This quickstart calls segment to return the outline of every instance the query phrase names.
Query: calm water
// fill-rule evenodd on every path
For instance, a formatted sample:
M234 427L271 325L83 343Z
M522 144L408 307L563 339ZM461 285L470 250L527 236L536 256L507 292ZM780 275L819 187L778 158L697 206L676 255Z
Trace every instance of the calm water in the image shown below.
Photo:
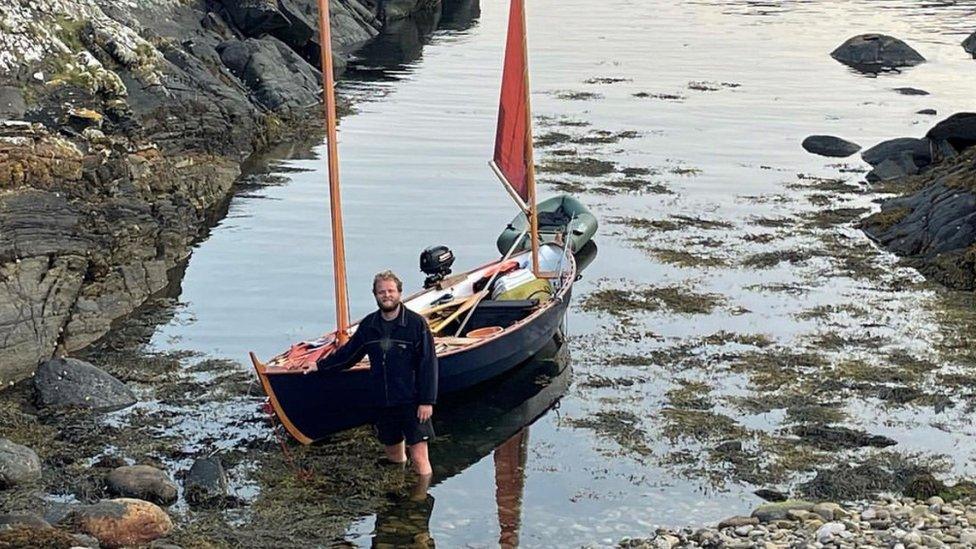
M889 279L881 284L837 273L816 262L752 270L734 264L743 255L802 244L787 233L773 244L742 241L733 235L760 232L751 220L802 215L816 209L789 185L799 172L838 177L833 161L805 153L798 144L808 134L835 134L868 147L885 138L921 135L938 120L956 111L976 109L976 64L958 45L972 29L976 1L942 5L911 1L771 2L696 2L536 0L528 4L533 112L541 119L536 131L586 132L580 127L543 128L547 120L574 119L590 123L589 130L639 131L639 137L612 144L577 146L580 155L656 171L649 177L672 193L582 194L582 198L601 219L600 256L577 286L576 303L598 287L679 284L726 296L732 304L705 315L677 315L661 311L641 317L644 336L610 339L605 334L622 330L615 319L574 308L567 318L576 380L611 375L605 359L612 354L637 354L715 332L762 333L781 345L798 345L823 326L795 315L814 306L858 302L872 309L877 325L867 329L904 348L929 354L939 340L937 314L925 305L940 297L931 290L899 290ZM495 256L494 238L515 210L486 165L492 149L507 3L483 0L476 18L453 20L432 35L419 58L398 62L419 50L410 41L378 45L339 90L357 106L340 124L340 150L352 314L357 318L374 307L368 288L372 273L389 267L402 274L409 288L421 284L417 255L428 244L447 244L457 253L459 270ZM250 349L267 358L297 341L329 330L333 320L327 186L320 146L310 158L282 158L271 163L283 183L251 190L235 198L227 215L193 254L183 280L178 317L155 333L153 347L197 350L213 356L243 360ZM523 545L607 544L626 536L647 535L655 524L679 525L707 523L756 506L755 486L732 483L720 488L694 475L684 475L654 459L619 451L616 442L566 422L620 405L641 419L656 458L673 449L659 434L658 412L673 381L668 371L644 372L642 383L619 392L572 383L558 409L536 421L527 440L520 530ZM494 546L498 540L494 461L488 448L481 459L432 488L431 535L444 546ZM856 405L857 426L893 437L908 451L957 452L956 474L974 474L972 428L938 429L925 411L888 412L867 401ZM883 32L907 40L929 61L899 74L861 75L831 59L827 54L848 37L864 32ZM733 227L715 231L637 235L613 221L624 216L659 220L680 214L720 220ZM726 263L710 268L677 266L647 253L647 244L709 251ZM748 379L695 372L693 376L717 381L719 397L749 392ZM774 431L783 418L775 412L737 419L751 429ZM367 546L376 520L368 516L350 530L350 539ZM890 256L876 257L898 280L917 281L910 271L896 269ZM849 318L836 321L842 335L866 330L862 322ZM925 89L931 96L904 96L891 90L905 85ZM802 285L804 292L772 292L754 288L775 285ZM872 207L870 194L853 196L842 205ZM865 238L849 226L834 231L859 243ZM579 177L539 173L541 180L571 181ZM679 95L677 101L634 96L640 93ZM938 118L914 114L922 108L937 108ZM538 151L539 162L553 159L551 151ZM708 237L718 238L720 246L701 244Z

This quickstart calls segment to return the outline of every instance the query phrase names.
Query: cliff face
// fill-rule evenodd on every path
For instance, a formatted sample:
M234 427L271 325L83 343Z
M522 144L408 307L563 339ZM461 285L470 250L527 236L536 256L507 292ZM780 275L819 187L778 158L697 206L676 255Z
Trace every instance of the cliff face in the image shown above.
M320 81L315 0L148 0L137 4L103 0L15 0L0 12L0 384L7 384L30 374L40 359L82 348L104 335L114 320L130 312L167 284L167 273L188 251L230 192L242 158L319 120ZM342 71L347 56L383 31L387 23L415 14L439 11L439 0L330 0L336 67Z

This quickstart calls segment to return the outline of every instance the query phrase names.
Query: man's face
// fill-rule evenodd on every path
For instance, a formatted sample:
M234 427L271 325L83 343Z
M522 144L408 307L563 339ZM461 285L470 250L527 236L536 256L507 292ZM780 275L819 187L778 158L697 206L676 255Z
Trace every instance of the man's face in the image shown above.
M391 312L396 309L400 301L400 292L397 288L396 281L383 279L377 282L374 287L374 296L380 310L384 312Z

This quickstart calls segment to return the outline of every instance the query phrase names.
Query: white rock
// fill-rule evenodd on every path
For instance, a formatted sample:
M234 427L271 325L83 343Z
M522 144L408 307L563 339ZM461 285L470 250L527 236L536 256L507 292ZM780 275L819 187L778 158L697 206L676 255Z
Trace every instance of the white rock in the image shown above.
M34 79L43 82L44 80L44 76L43 72L39 71L37 71L32 75Z
M753 525L741 525L743 526L736 527L734 531L736 535L743 537L748 536L753 529Z
M816 534L817 540L821 543L829 543L833 541L834 537L846 531L846 528L844 524L837 522L829 522L824 524L817 530Z
M915 543L921 543L922 539L922 535L918 532L913 530L913 531L906 534L902 539L903 542L908 544Z
M968 545L976 545L976 530L965 530L960 533L959 538L960 543Z

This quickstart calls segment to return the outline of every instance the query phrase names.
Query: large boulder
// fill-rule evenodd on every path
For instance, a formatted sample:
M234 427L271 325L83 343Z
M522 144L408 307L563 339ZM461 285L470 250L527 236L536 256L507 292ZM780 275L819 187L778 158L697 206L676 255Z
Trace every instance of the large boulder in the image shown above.
M75 528L97 539L103 546L111 548L148 544L154 540L169 534L173 528L172 520L161 508L149 502L136 499L120 498L101 501L95 504L80 506L72 511L69 519Z
M801 145L807 152L823 156L840 158L847 157L859 151L861 146L838 137L826 135L811 135L804 139Z
M976 145L976 113L969 112L955 113L937 124L927 132L926 137L934 144L934 148L942 157L953 156L972 146Z
M131 390L124 384L106 372L84 361L68 358L55 358L44 362L38 369L34 379L37 404L42 407L54 407L58 408L73 407L91 409L97 411L110 411L124 408L135 403L136 399Z
M141 499L164 505L170 505L178 499L178 487L162 470L145 465L119 467L110 472L106 480L110 492L119 496Z
M39 479L41 474L40 460L34 451L27 447L12 442L0 437L0 488L5 488L33 481Z
M831 57L858 70L869 72L876 72L901 67L914 66L925 62L925 58L903 41L891 36L871 33L859 35L848 39L831 53Z
M754 510L751 515L753 517L764 523L786 519L790 511L811 511L815 503L801 500L788 500L782 502L770 503L762 505Z
M185 499L191 506L212 506L219 505L226 501L228 493L228 481L225 472L219 459L215 457L197 459L187 474L184 483Z
M976 31L962 42L962 47L976 59Z
M907 154L918 168L929 166L932 160L931 151L931 142L927 139L922 139L905 137L886 140L864 151L861 156L864 161L873 166L877 166L889 159L897 159Z

